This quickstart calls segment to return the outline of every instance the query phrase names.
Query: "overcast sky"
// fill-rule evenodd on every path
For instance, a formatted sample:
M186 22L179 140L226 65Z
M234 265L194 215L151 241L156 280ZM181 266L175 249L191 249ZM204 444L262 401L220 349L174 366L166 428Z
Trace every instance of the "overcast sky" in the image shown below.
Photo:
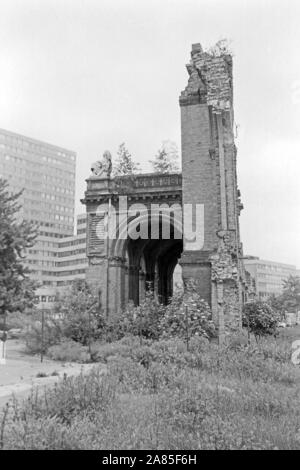
M300 265L299 235L300 231L300 191L299 187L300 165L300 2L296 0L234 0L24 0L0 0L0 127L77 151L77 172L76 211L85 211L79 200L83 195L90 166L108 148L115 157L119 143L124 141L134 157L146 167L148 160L154 156L162 141L168 139L175 141L180 148L180 114L178 99L180 92L186 85L188 76L185 67L190 58L191 43L200 42L206 49L222 38L228 38L234 55L234 84L235 120L238 125L238 174L244 209L241 216L241 233L245 253L276 261Z

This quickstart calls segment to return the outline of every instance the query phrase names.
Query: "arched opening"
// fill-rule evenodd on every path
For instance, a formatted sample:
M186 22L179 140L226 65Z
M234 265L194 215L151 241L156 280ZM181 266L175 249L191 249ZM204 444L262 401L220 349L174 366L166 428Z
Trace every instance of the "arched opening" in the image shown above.
M174 271L183 250L183 243L182 239L174 236L174 227L170 224L170 237L163 240L160 219L159 228L159 232L155 239L141 239L143 238L133 239L128 237L125 244L127 278L124 284L128 283L128 300L132 300L137 306L144 297L147 290L153 290L156 297L162 303L167 304L172 296L174 286L173 277ZM151 229L150 222L147 220L143 222L149 224L149 228L148 233L151 234ZM127 289L125 284L125 290Z
M182 275L182 268L180 264L178 262L177 265L175 267L173 274L173 293L178 290L180 290L182 289L184 285Z

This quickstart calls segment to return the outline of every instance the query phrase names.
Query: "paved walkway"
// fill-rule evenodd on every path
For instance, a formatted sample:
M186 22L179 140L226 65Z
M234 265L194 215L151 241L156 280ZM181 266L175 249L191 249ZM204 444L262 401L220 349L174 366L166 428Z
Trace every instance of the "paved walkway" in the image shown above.
M17 340L7 340L7 350L6 365L0 365L0 409L15 395L19 398L25 398L30 392L33 387L41 387L53 385L65 375L70 376L78 375L82 372L85 373L95 367L95 364L64 363L45 359L41 364L39 356L33 356L26 354L24 344ZM41 374L45 374L47 377L36 377Z

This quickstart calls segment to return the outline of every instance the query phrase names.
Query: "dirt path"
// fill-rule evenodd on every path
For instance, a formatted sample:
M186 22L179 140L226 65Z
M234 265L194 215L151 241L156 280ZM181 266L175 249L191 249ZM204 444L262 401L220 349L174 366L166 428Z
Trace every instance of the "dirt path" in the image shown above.
M79 375L81 372L86 373L94 367L99 367L99 365L91 364L65 363L44 359L43 363L40 362L40 357L26 354L24 344L18 340L7 340L7 359L5 365L0 365L0 407L1 409L14 394L19 398L24 398L29 394L33 386L38 388L52 385L59 380L65 375L70 376ZM42 377L36 377L42 374L47 376Z

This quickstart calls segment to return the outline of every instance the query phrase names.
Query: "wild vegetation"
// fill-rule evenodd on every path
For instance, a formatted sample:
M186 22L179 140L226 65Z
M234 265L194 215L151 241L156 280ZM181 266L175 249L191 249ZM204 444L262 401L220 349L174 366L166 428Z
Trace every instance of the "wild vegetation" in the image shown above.
M33 317L31 323L27 324L24 334L28 351L32 353L41 353L48 354L52 359L82 362L84 357L86 361L93 360L93 352L104 343L119 340L125 336L130 335L138 336L141 343L143 338L155 340L177 337L183 339L188 346L190 340L194 335L212 338L217 335L208 304L202 300L193 284L188 285L186 291L178 291L167 306L160 304L151 291L146 292L144 300L136 307L130 302L122 313L114 320L107 322L103 315L101 303L101 295L95 292L82 280L76 280L73 285L57 302L55 315L49 316L42 322L40 313Z
M104 344L93 351L98 360L106 364L106 372L98 364L91 373L73 378L66 377L53 388L41 393L35 392L23 403L14 401L10 407L3 410L0 421L0 447L4 449L218 449L300 449L300 382L299 369L290 363L290 341L286 338L263 338L248 344L241 335L229 338L222 347L212 340L199 336L194 336L190 339L188 351L185 339L177 338L155 340L143 338L141 344L139 336L125 336L121 340Z
M178 292L167 306L162 306L149 291L139 306L128 305L117 320L108 323L103 316L100 293L92 291L84 281L78 281L58 300L55 314L42 322L38 313L26 318L25 338L29 352L43 352L55 359L64 361L95 362L94 371L74 378L65 376L56 386L45 391L33 391L30 397L23 402L15 400L0 411L0 449L217 449L300 449L300 368L291 363L291 337L285 332L278 336L277 325L278 319L276 303L253 302L245 306L243 322L247 332L228 336L224 344L218 344L209 306L201 299L194 285L189 285L185 292ZM3 247L0 270L0 307L4 313L22 310L33 304L34 289L26 284L27 272L22 270L21 258L23 249L32 245L35 236L32 227L18 224L14 219L16 199L10 199L5 184L0 187L0 197L4 202L0 216L0 236ZM279 305L298 307L299 298L298 279L288 279ZM7 321L22 324L19 313ZM6 220L10 220L10 227L6 226Z
M18 200L22 193L11 194L8 187L8 182L0 178L0 323L1 329L6 329L5 322L7 315L17 311L22 312L29 308L33 308L35 301L35 291L36 285L29 277L29 269L23 265L23 259L25 250L33 246L37 233L34 225L26 221L20 221L18 217L20 207Z
M76 377L66 377L53 388L43 392L33 391L30 397L22 403L16 400L3 410L0 419L0 448L5 449L257 449L300 449L300 369L291 363L291 340L286 332L275 337L268 321L272 316L272 310L260 304L245 309L244 316L262 315L261 320L254 323L259 330L251 330L227 337L223 345L218 345L209 308L200 298L191 284L188 289L190 294L178 293L168 306L161 306L149 292L139 307L129 305L117 322L106 324L100 314L99 303L82 284L82 306L73 306L74 298L66 296L60 308L69 323L71 311L75 310L75 317L80 317L80 308L86 309L88 302L93 319L83 319L81 323L75 322L76 330L60 328L59 340L48 346L48 354L56 359L67 360L92 361L96 363L92 372ZM90 333L82 334L90 323L96 325L93 330L93 341L89 343ZM74 309L69 311L70 301Z

